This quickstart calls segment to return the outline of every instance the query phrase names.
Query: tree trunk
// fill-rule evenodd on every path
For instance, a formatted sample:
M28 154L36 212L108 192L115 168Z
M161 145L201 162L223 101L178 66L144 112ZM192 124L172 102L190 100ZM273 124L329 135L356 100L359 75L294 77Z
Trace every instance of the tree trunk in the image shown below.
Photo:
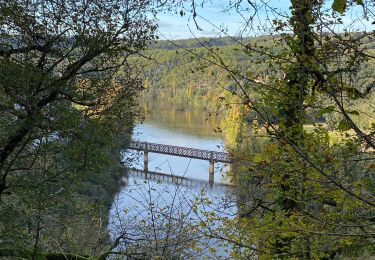
M292 50L295 58L297 62L291 65L286 72L285 85L285 96L279 103L279 116L281 119L279 126L282 133L281 139L288 140L286 143L291 143L302 148L304 144L304 135L303 126L305 115L304 106L304 102L309 91L309 82L308 67L314 56L315 51L313 33L310 27L315 23L313 11L320 4L315 0L292 0L292 15L290 21L294 33L294 37L289 44L293 44L299 47ZM282 184L280 185L281 195L277 200L281 209L285 213L287 217L294 212L304 208L303 195L305 191L303 179L307 176L293 180L289 174L282 174ZM286 254L290 252L290 247L294 237L285 237L277 239L274 252L277 254ZM308 239L304 239L305 248L301 254L302 259L310 259L309 243ZM283 147L285 144L279 144ZM288 150L283 151L288 152Z

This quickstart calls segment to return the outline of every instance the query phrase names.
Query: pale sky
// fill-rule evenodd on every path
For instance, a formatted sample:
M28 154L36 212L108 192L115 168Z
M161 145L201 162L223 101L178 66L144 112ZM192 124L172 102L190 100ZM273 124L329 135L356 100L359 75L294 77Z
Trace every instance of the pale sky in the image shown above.
M254 20L254 24L255 26L251 32L248 30L243 32L244 24L244 19L235 11L224 12L224 10L228 1L216 0L212 0L202 8L197 6L197 11L198 15L196 19L198 24L204 31L197 30L191 14L186 12L186 14L182 17L178 14L159 14L157 17L159 21L159 34L161 39L183 39L197 37L212 37L225 36L225 33L220 33L220 29L216 27L224 28L229 35L234 36L242 35L243 36L255 36L254 30L257 35L262 34L270 34L268 32L263 31L257 27L268 22L266 17L275 18L277 11L284 15L289 13L290 0L277 0L257 1L260 2L267 2L270 6L274 7L276 12L266 11L261 8ZM358 14L361 13L361 6L349 12L347 12L343 19L349 21L354 17L358 17ZM365 24L367 30L374 27L370 21ZM333 0L329 0L326 4L327 8L330 8ZM243 14L248 16L252 12L244 11ZM248 4L241 6L244 8L249 6ZM188 10L191 7L187 6ZM242 1L245 3L248 1Z
M227 1L213 0L209 3L205 3L204 9L197 5L197 15L196 19L198 26L204 29L204 31L197 30L191 14L186 12L186 14L182 17L178 14L171 15L171 14L158 14L159 24L159 31L162 36L169 39L178 39L191 38L195 36L200 37L207 37L224 36L224 33L220 34L219 29L214 27L216 26L221 27L226 29L228 34L234 36L238 35L241 31L240 28L243 28L243 23L244 19L237 13L234 10L226 12L222 11L226 8ZM272 0L278 7L288 10L289 0ZM260 15L265 16L265 13Z

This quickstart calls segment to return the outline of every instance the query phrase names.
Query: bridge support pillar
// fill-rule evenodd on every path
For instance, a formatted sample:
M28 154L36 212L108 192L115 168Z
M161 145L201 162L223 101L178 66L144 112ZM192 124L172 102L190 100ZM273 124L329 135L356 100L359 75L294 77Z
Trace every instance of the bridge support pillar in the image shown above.
M148 151L145 150L144 153L144 172L147 173L148 171Z
M212 184L214 183L214 160L210 160L209 169L209 183Z

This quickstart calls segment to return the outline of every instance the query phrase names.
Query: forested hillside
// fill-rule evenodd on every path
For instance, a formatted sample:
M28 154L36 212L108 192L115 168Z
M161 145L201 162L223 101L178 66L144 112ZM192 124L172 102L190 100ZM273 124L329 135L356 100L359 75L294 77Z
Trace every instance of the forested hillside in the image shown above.
M216 65L216 61L211 58L211 52L214 51L221 55L224 65L231 69L235 68L238 73L246 75L249 72L260 72L267 76L266 65L259 62L259 56L251 60L243 51L240 45L233 43L235 39L225 38L221 40L211 41L207 39L199 39L200 43L194 39L178 41L171 43L162 41L157 43L144 53L146 57L150 57L150 60L138 58L134 62L144 65L143 73L145 92L146 97L159 98L172 98L174 102L181 103L187 103L198 106L204 106L217 107L220 94L226 92L225 90L234 90L236 87L236 83L229 79L228 72ZM272 38L268 38L267 45L273 44ZM210 43L210 48L200 46L207 43ZM260 39L253 39L254 42Z
M266 36L238 40L234 38L225 37L216 39L203 38L199 39L178 40L173 42L159 41L151 45L149 49L143 53L144 57L136 57L132 61L142 68L143 85L145 89L142 95L143 100L154 99L163 102L167 101L173 103L182 109L190 107L198 107L206 109L208 114L217 113L222 114L222 121L221 128L226 132L226 136L229 143L234 143L239 134L244 121L252 121L255 116L249 109L245 112L244 107L239 105L243 102L236 93L241 92L237 83L231 78L230 73L238 76L252 98L257 99L261 91L253 83L266 85L276 78L281 79L285 76L282 70L284 65L272 59L268 50L271 49L275 58L280 57L285 54L287 48L284 44L280 44L280 37ZM375 122L375 118L370 114L364 117L362 113L371 110L371 105L375 100L375 95L370 95L360 101L355 98L350 102L350 108L353 112L353 117L361 127L370 127ZM371 76L375 68L375 63L367 62L360 66L351 79L360 91L365 91L371 81ZM321 123L329 123L339 117L334 113L326 113L312 107L307 110L311 119L304 124ZM318 95L316 98L327 107L331 107L332 103L329 99ZM375 41L366 44L369 53L375 53ZM257 51L249 53L248 46L252 46ZM353 97L360 93L353 92ZM263 120L259 118L261 125ZM361 117L356 113L361 113Z
M41 1L13 0L0 2L0 258L10 259L274 259L372 259L375 255L375 31L375 2L371 0L302 0L280 1L248 0L219 1L225 6L208 6L218 1L132 0L98 0L94 1L58 0ZM194 23L198 30L211 31L200 23L202 19L219 31L215 35L230 35L225 24L213 24L207 10L221 17L228 13L234 14L239 35L258 35L250 38L205 38L173 41L157 41L161 24L158 16L178 14ZM224 174L234 181L223 197L216 196L213 166L220 162L211 151L222 146L221 140L212 140L209 127L194 136L186 137L212 117L216 128L212 130L223 135L230 161L230 171ZM153 125L143 125L150 139L142 140L143 160L137 154L128 154L129 143L137 134L136 118L140 114L137 106L148 102L159 106L143 106L160 119ZM148 150L162 135L165 142L184 146L208 144L196 150L196 154L209 154L209 172L196 170L189 176L190 159L204 158L180 151L181 147L156 150ZM178 160L182 175L175 175L168 158L156 163L154 169L166 169L170 174L165 182L148 169L150 151L188 157L186 167ZM202 189L187 179L205 174L209 179ZM142 175L132 179L130 165L143 161ZM175 133L176 127L165 128L168 121L178 125L183 116L185 132ZM195 187L183 189L184 179Z

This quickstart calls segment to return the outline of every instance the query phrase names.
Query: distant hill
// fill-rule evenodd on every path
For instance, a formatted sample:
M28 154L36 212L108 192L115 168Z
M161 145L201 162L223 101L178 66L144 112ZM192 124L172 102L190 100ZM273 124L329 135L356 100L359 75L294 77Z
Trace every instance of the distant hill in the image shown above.
M226 46L230 45L237 44L237 42L241 40L241 39L237 37L231 38L233 37L220 37L218 38L197 38L177 40L170 41L164 40L160 40L150 44L150 48L155 49L173 50L183 48L198 48L202 47L202 42L204 45L208 45L213 47L220 46Z
M220 68L220 64L224 64L236 74L242 85L255 99L258 91L262 89L250 82L265 82L270 81L274 78L280 78L283 73L282 64L271 59L264 51L276 57L286 55L287 51L286 45L281 45L280 37L274 36L262 36L243 39L226 37L190 39L172 41L156 41L143 53L145 57L150 57L150 59L142 57L133 57L132 61L141 68L144 89L143 97L147 99L155 99L187 106L197 106L215 110L222 109L223 103L235 103L239 101L230 92L241 92L238 85L224 68ZM358 90L363 91L373 78L373 73L375 69L375 64L364 61L359 70L351 75L351 79L355 84ZM351 103L357 109L367 111L371 109L366 105L362 104L360 99ZM368 52L375 55L375 41L371 41L367 45ZM369 122L358 118L362 125L368 125L374 121ZM252 50L248 51L244 46L251 42ZM220 59L215 59L215 55L219 55ZM372 95L370 103L374 99L375 95ZM330 100L324 100L328 105ZM286 58L292 59L291 55Z

